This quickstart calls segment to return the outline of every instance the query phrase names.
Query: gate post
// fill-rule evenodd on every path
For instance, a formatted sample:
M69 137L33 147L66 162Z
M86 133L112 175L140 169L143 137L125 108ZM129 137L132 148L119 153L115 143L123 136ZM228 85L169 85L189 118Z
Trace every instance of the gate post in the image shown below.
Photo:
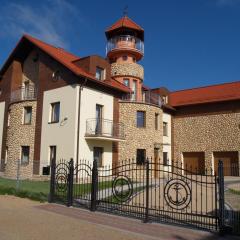
M147 158L146 163L146 200L145 213L145 217L143 222L146 223L149 221L149 169L150 171L149 166L149 161Z
M74 170L73 159L71 158L68 164L69 164L69 169L68 180L67 201L67 206L69 207L73 205L73 184L74 174Z
M56 170L56 165L55 161L51 161L51 171L50 186L50 190L48 202L51 203L55 202L54 201L55 189Z
M218 164L218 175L219 193L219 215L218 213L219 219L219 228L220 234L224 234L225 228L225 210L224 203L225 205L224 194L224 179L223 166L223 162L220 160Z
M91 206L90 210L92 211L96 211L97 205L97 199L98 183L98 166L97 159L94 159L93 164L92 172L92 176L91 193Z

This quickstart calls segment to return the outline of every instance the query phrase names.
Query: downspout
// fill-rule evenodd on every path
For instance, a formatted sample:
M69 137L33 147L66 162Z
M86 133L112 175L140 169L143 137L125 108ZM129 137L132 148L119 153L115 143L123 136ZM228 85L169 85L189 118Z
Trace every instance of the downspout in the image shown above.
M79 144L80 128L80 118L81 102L81 93L85 84L86 84L87 80L87 78L85 78L84 82L81 84L77 86L79 86L78 99L78 112L77 127L77 141L76 156L76 163L78 166L79 160Z

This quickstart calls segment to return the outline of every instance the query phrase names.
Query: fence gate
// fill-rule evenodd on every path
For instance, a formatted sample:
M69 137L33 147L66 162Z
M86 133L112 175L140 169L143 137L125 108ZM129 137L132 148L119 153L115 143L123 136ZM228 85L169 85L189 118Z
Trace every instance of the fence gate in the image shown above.
M113 168L110 166L98 167L96 160L92 163L82 161L74 166L72 159L70 162L61 161L57 165L53 164L51 167L51 178L50 201L63 203L69 206L76 206L89 208L93 211L97 210L137 218L146 222L150 221L184 225L196 228L211 230L215 231L223 229L224 223L224 192L222 163L219 164L219 175L217 176L210 170L198 175L196 174L197 170L193 169L184 170L183 167L176 164L170 165L164 165L160 163L146 160L143 164L138 164L133 160L126 161Z

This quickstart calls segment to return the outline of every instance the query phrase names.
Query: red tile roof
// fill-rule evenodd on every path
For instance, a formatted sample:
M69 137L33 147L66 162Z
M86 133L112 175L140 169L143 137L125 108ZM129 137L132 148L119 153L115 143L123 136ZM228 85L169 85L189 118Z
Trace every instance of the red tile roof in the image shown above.
M215 85L196 88L183 90L178 91L170 93L169 98L170 105L174 107L198 104L226 101L232 100L236 100L240 99L240 81L235 82L227 83Z
M101 81L97 80L94 76L78 66L76 66L73 62L81 58L61 48L58 48L49 44L46 43L33 37L25 34L18 43L16 47L13 51L9 58L13 56L15 51L21 43L22 41L27 40L39 48L44 52L53 58L71 71L78 76L85 77L92 81L93 81L99 84L99 85L103 85L107 87L113 88L122 92L129 92L129 88L122 84L121 83L117 85L113 79L111 79L108 81ZM7 64L9 64L9 59L8 59L1 70L5 69Z
M137 30L142 31L144 31L144 29L142 28L132 20L129 17L125 16L123 17L116 22L110 27L105 31L108 32L109 32L114 30L120 28L124 27Z

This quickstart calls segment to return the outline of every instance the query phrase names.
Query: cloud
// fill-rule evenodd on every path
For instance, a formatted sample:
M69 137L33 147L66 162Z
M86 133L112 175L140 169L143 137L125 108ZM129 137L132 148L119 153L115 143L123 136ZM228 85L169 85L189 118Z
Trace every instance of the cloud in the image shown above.
M218 6L232 6L237 4L240 3L240 0L216 0L217 7Z
M9 2L6 6L1 8L0 13L0 24L3 30L0 34L0 37L7 36L18 37L24 33L27 33L59 47L67 48L69 44L67 38L67 32L72 25L74 19L80 21L84 22L84 19L80 17L81 15L79 11L69 2L65 0L47 0L38 5L28 5L17 2ZM67 17L71 15L71 19Z

